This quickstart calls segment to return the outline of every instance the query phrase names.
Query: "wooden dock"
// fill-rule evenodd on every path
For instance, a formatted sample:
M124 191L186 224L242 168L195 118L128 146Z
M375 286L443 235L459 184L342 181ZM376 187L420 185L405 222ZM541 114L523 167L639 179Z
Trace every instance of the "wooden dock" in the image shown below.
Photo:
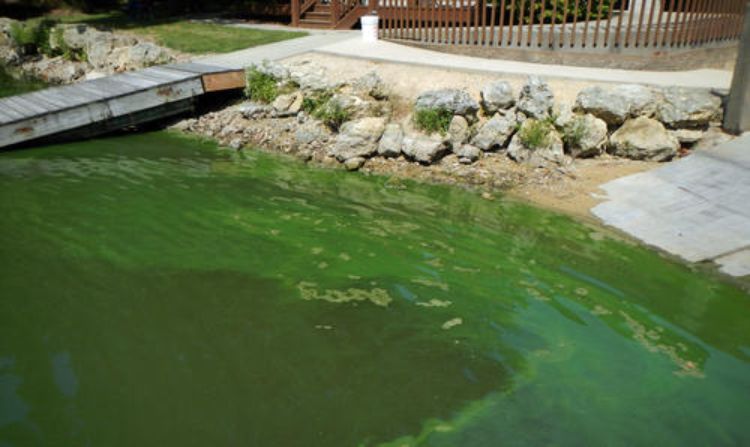
M43 140L51 140L63 135L91 136L183 113L192 109L196 99L207 93L242 88L245 84L244 70L196 63L180 63L149 68L78 83L0 99L0 148L8 147Z

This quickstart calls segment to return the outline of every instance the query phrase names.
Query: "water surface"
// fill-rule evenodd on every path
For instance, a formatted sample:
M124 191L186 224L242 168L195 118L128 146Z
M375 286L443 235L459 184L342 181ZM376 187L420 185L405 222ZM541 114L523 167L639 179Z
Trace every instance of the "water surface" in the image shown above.
M0 153L0 445L356 446L361 445L497 446L502 445L750 445L750 298L733 286L561 216L510 201L487 201L460 190L316 169L256 152L243 155L164 132Z

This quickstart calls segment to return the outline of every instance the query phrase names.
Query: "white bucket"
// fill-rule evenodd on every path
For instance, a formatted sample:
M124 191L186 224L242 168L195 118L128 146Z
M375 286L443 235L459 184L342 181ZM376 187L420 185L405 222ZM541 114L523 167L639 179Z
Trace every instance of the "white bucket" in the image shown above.
M378 16L374 15L366 15L361 17L361 21L362 37L364 42L372 43L378 41L378 24L379 20Z

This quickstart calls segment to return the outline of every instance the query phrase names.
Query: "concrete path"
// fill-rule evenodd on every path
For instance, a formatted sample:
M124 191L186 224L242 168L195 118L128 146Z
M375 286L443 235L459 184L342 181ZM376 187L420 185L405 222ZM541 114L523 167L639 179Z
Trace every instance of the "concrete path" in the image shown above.
M490 73L520 75L535 74L544 77L564 78L617 83L635 83L659 86L682 86L687 87L728 89L731 81L732 71L706 69L683 71L659 72L580 67L519 62L513 61L472 57L438 52L382 41L375 43L365 43L357 36L317 48L315 51L327 54L378 61L426 66L444 69Z
M332 32L312 34L308 36L279 42L238 51L196 59L194 62L234 69L241 68L266 60L279 60L305 53L342 41L351 40L354 35L358 36L357 32L346 31L342 32Z
M617 228L645 242L691 262L713 261L719 264L721 271L734 276L750 275L750 134L741 137L711 150L701 151L658 169L617 179L602 186L609 200L594 207L591 211L606 224Z

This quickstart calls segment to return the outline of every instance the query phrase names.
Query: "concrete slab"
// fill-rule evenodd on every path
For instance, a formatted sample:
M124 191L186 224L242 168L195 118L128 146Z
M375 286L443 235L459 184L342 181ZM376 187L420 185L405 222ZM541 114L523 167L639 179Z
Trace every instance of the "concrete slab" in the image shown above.
M747 254L742 253L750 244L750 135L746 135L709 151L701 151L657 169L617 179L602 186L609 199L593 208L592 212L606 224L617 228L649 244L693 262L722 259L722 271L740 275L750 274L747 268Z
M707 69L665 72L596 68L541 64L473 57L438 52L382 41L367 43L357 36L341 40L315 49L315 51L327 54L377 61L434 67L444 69L497 74L524 75L534 74L545 77L617 83L634 83L658 86L678 86L698 88L708 88L729 89L733 72L724 70Z

